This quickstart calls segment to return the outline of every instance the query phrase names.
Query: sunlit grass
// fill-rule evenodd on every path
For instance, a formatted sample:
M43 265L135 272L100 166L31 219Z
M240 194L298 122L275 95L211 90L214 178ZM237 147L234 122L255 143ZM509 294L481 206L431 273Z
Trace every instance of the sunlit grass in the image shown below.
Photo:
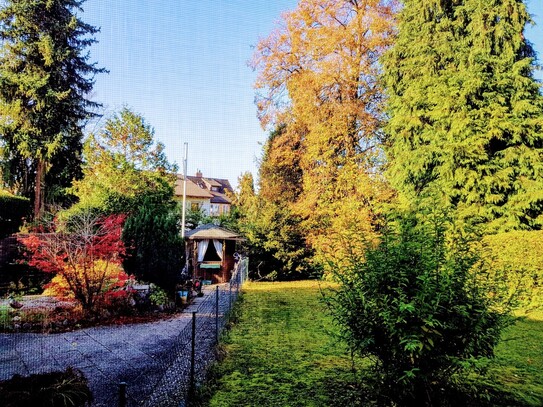
M519 399L529 405L538 406L543 406L543 310L529 313L504 333L502 342L498 346L496 350L496 357L489 372L489 379L495 380L507 390L513 393Z
M367 405L357 396L358 388L351 367L351 360L344 346L335 339L333 322L322 300L321 289L328 284L314 281L302 281L282 283L249 283L245 286L243 298L236 311L235 322L223 341L224 359L213 369L211 382L201 392L203 406L292 406ZM475 384L495 390L491 394L505 394L502 405L543 406L543 311L531 313L505 332L503 341L496 350L496 358L490 362L487 374L471 376ZM365 364L358 360L358 369Z
M353 380L350 360L343 345L334 339L332 322L321 299L320 284L314 281L283 283L249 283L244 288L244 294L237 320L224 341L226 357L213 373L217 381L209 389L213 394L209 406L324 406L336 404L333 399L337 382L348 383Z

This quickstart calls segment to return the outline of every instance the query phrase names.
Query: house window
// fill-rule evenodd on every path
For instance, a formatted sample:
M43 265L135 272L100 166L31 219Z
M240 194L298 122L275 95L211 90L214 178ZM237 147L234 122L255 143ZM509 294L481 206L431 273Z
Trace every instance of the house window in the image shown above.
M192 202L191 205L191 210L194 211L199 211L200 209L200 204L198 203Z
M211 204L210 207L210 215L214 216L219 214L219 205L217 204Z

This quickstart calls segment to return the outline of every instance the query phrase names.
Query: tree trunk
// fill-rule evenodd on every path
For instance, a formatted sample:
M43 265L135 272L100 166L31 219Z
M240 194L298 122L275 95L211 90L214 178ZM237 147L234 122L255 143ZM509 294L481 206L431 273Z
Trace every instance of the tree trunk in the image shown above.
M40 158L37 163L35 185L35 189L34 212L34 221L39 220L41 217L43 210L43 183L45 174L44 172L45 164L44 160Z

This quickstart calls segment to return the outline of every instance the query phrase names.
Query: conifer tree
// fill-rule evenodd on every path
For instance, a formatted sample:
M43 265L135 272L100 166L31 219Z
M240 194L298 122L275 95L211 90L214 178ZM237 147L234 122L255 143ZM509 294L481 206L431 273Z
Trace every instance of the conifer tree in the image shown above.
M540 228L543 222L543 100L538 82L532 77L535 64L534 52L522 33L530 18L523 0L406 0L399 16L398 36L395 44L383 60L385 82L388 94L387 152L389 163L389 177L408 202L424 205L439 202L446 208L453 209L460 219L484 225L488 233L521 228Z
M93 116L98 104L89 100L88 95L94 85L94 75L105 71L88 62L89 56L86 50L93 42L97 29L81 21L76 13L81 11L82 0L8 0L0 10L0 36L2 43L0 54L0 132L1 136L0 153L3 181L20 192L34 198L34 213L36 218L43 208L43 203L46 173L50 171L56 179L48 178L51 183L60 181L69 182L79 171L81 149L82 127L87 119Z

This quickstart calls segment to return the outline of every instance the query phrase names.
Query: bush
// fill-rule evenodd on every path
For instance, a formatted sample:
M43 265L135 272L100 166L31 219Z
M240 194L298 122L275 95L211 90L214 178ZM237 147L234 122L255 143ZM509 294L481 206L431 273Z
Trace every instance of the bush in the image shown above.
M23 222L23 218L29 214L30 210L30 200L27 198L13 195L5 191L0 191L0 239L18 231Z
M88 386L88 382L83 373L76 369L68 368L66 371L43 374L37 374L26 377L15 375L12 379L0 382L0 397L3 407L83 407L92 401L92 395Z
M151 291L149 295L149 300L152 305L156 307L163 307L168 305L171 301L167 294L164 290L159 287L155 286L153 286Z
M45 272L57 275L51 284L52 289L59 291L55 295L63 295L62 290L70 293L73 297L83 308L86 313L94 312L106 293L123 287L128 277L120 265L122 257L125 253L125 248L121 238L122 224L124 220L124 215L114 215L107 217L96 217L93 213L83 214L77 219L73 218L69 230L66 224L52 225L54 233L32 234L21 240L27 252L28 264Z
M508 289L511 293L520 293L517 297L519 304L522 308L529 309L543 305L543 231L512 231L483 237L483 258L490 265L490 269L505 276Z
M127 273L134 275L138 280L151 282L167 290L172 291L183 265L184 249L183 241L180 235L180 222L178 214L168 203L158 202L151 197L144 197L138 206L127 219L124 226L122 238L127 248L127 255L123 262L123 266Z
M402 219L395 226L389 225L377 247L368 247L365 261L354 260L351 267L335 272L341 286L331 298L332 311L345 339L353 352L373 360L373 366L382 385L381 392L400 405L432 405L439 397L440 389L448 383L452 375L466 367L479 358L492 357L502 330L512 322L508 306L501 303L503 286L501 282L492 280L483 263L473 268L477 260L472 243L459 233L446 240L444 223L431 226L418 225L411 219Z

